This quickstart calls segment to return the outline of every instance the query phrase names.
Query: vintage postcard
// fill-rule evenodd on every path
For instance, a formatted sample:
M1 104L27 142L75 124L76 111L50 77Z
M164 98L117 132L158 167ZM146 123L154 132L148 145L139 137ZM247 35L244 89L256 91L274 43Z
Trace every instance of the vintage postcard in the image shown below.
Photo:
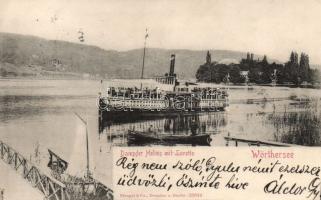
M154 0L27 0L0 0L0 200L99 200L239 200L260 199L316 200L320 200L321 140L321 49L320 0Z

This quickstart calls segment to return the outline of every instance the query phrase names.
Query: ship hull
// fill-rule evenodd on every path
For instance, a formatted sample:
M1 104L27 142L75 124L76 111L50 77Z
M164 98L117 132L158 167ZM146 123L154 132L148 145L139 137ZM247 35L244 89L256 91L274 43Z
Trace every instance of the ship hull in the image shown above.
M128 95L120 96L115 96L99 97L99 116L101 121L125 122L130 121L135 121L149 119L155 119L159 118L192 115L203 113L224 111L228 104L228 100L226 96L222 95L211 96L205 95L203 99L201 95L194 93L185 93L167 92L161 99L159 95L156 95L157 98L152 98L151 93L149 98L144 97L139 98L133 96L129 99Z
M101 121L102 121L125 122L130 121L149 120L162 118L169 117L186 116L198 114L203 113L216 112L220 112L225 110L225 107L216 107L218 108L204 109L181 110L174 109L158 110L151 110L131 109L125 110L110 110L100 109L99 112L99 116Z

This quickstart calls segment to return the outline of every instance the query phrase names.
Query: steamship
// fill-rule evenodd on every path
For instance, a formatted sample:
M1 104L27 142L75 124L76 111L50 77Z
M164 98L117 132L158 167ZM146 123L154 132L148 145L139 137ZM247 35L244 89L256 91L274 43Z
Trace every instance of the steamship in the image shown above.
M152 78L156 82L157 87L153 88L143 88L141 84L141 88L134 87L128 88L112 87L108 87L104 92L100 93L99 100L99 110L100 116L107 119L126 118L137 119L153 117L168 116L174 116L178 114L191 115L197 112L212 112L223 111L228 105L228 94L226 89L216 88L199 88L197 83L180 81L174 72L175 62L175 54L172 54L170 61L170 71L163 76ZM165 84L167 89L161 89Z

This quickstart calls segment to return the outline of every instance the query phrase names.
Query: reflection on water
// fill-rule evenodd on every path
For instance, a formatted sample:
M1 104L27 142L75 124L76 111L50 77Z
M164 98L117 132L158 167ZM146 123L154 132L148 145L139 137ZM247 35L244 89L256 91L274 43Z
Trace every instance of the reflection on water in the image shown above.
M102 127L100 127L100 134L105 134L111 138L113 143L117 143L125 145L128 143L126 137L128 130L143 132L152 132L156 134L162 135L166 134L177 135L191 135L191 124L194 123L197 125L196 133L199 135L204 134L215 134L220 132L226 125L227 120L226 118L227 116L225 112L213 112L211 113L202 113L190 115L179 114L175 116L165 117L158 119L143 120L136 122L114 123L111 122L105 123L102 121L98 124Z
M63 112L67 112L73 110L78 110L81 108L86 108L81 101L88 98L89 100L90 96L81 96L59 95L60 96L48 95L6 95L4 96L0 96L0 122L6 122L11 120L24 119L28 119L36 116L40 116L46 114L57 114Z
M128 130L148 132L152 129L156 134L191 135L191 121L194 119L198 124L197 134L210 134L212 139L211 146L225 146L225 142L224 137L228 135L242 139L266 141L272 141L309 146L320 146L320 139L321 115L315 113L311 115L311 111L321 110L312 105L311 99L320 99L319 93L311 93L315 91L304 89L272 88L266 88L257 88L249 90L240 88L234 89L230 89L229 93L231 98L231 103L227 110L223 112L206 113L190 115L178 115L165 118L160 118L140 119L129 117L122 118L123 121L100 121L100 134L107 136L108 141L115 145L128 145L127 138Z

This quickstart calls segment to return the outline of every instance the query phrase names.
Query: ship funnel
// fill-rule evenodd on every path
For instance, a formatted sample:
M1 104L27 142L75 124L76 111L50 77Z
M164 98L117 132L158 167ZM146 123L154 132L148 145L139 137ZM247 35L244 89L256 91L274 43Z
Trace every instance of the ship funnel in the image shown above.
M173 54L171 55L170 64L170 70L169 74L170 76L174 76L174 72L175 62L175 54Z

